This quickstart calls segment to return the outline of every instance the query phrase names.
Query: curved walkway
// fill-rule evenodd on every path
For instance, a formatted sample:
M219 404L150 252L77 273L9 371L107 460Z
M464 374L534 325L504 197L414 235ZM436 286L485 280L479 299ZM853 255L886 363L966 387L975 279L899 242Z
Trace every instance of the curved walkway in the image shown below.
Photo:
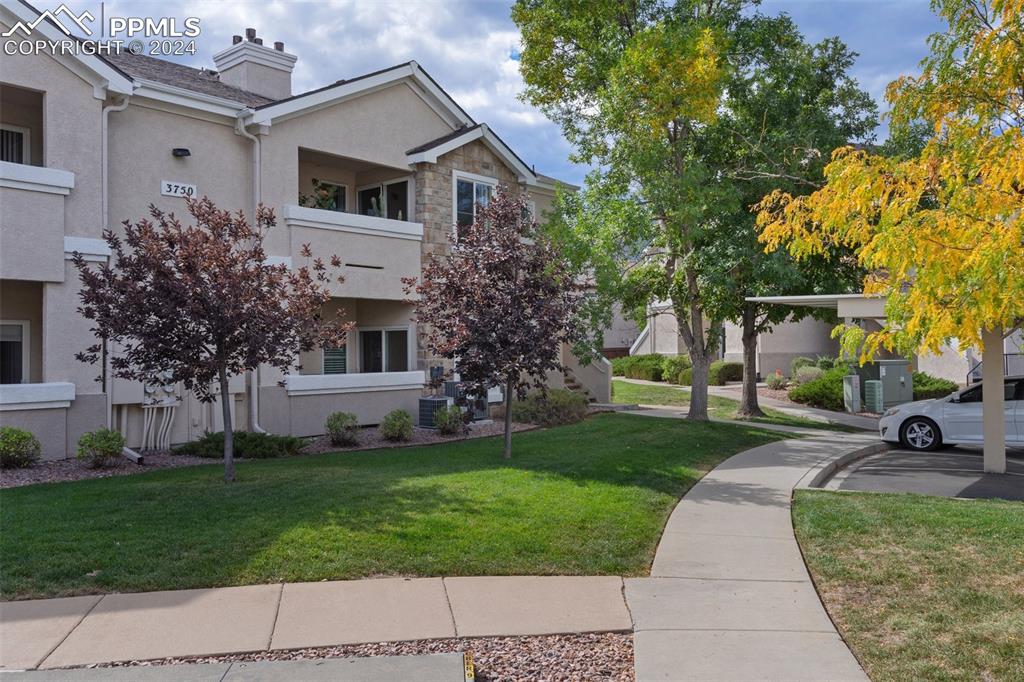
M626 596L634 623L635 668L638 682L657 680L868 680L865 674L833 626L820 601L806 569L793 532L790 511L792 490L832 460L878 444L876 435L831 434L827 436L781 441L738 453L711 471L685 495L670 517L655 556L651 578L625 580Z

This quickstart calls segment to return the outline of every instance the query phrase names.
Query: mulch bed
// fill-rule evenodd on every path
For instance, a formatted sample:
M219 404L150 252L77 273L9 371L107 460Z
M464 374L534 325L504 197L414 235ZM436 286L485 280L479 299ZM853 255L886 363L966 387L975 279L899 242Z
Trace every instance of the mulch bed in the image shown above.
M368 644L185 658L175 658L147 661L130 661L89 667L110 667L172 665L237 661L277 661L347 657L414 655L459 652L472 652L477 680L488 682L633 682L633 636L627 633L596 633L543 636L466 638Z
M19 469L0 469L0 489L43 483L61 482L137 474L156 470L219 463L218 459L202 458L189 455L181 455L165 452L144 452L144 462L141 466L124 457L106 467L91 468L73 458L69 459L41 462L31 467ZM405 447L440 443L499 435L505 430L501 421L485 421L471 424L469 434L445 435L431 429L414 428L411 441L398 442L386 441L375 426L360 429L359 445L342 447L331 445L327 437L312 438L299 456L329 452L346 452L371 449ZM518 432L536 428L528 424L513 423L513 431Z

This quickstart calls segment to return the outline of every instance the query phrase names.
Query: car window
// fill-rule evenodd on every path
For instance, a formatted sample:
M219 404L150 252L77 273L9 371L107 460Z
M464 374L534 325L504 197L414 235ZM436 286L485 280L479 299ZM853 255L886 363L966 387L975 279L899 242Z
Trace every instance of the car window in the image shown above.
M1004 401L1024 400L1024 381L1020 380L1014 380L1004 382ZM983 401L983 385L978 385L963 392L960 396L959 403L977 403Z
M982 402L982 386L979 385L965 391L960 395L959 402L962 403L975 403Z

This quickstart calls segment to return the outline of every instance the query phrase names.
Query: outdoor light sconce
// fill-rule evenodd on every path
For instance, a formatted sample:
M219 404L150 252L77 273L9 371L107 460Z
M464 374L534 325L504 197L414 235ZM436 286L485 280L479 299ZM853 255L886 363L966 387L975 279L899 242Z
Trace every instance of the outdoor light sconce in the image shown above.
M172 148L172 155L177 158L189 157L192 154L188 148Z

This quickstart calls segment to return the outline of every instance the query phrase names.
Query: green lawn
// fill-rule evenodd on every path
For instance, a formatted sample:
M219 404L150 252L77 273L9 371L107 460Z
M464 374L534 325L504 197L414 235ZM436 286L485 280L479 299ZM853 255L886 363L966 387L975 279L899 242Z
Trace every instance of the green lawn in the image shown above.
M638 384L618 379L613 379L613 402L623 404L636 404L686 407L689 403L689 390L671 385ZM841 425L824 423L801 417L790 415L774 409L761 407L766 416L753 418L748 421L786 426L792 426L851 432L857 432L861 430ZM719 396L709 395L709 413L712 418L721 419L739 419L736 414L739 405L738 401Z
M426 447L329 454L239 463L237 483L225 486L219 464L68 483L38 485L0 491L0 591L5 599L116 591L134 591L394 575L609 574L646 575L664 524L676 501L708 470L733 453L776 439L780 436L750 427L606 414L575 425L515 435L512 462L502 461L500 439L490 438Z
M874 682L912 680L1024 680L1024 504L1017 502L949 499L905 494L836 493L802 490L795 497L794 522L800 545L828 610Z

